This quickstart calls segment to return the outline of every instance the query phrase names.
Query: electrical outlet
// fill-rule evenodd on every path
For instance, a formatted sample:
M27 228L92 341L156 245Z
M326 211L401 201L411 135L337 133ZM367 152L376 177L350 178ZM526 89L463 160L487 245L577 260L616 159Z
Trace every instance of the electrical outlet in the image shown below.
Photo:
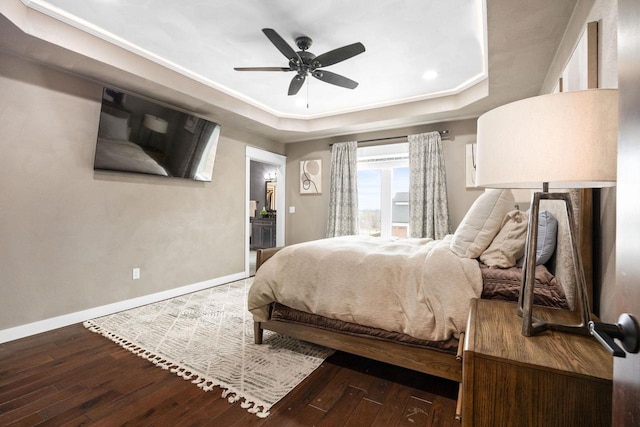
M290 206L289 208L289 212L290 214L294 214L295 212L295 206Z
M132 279L135 280L140 279L140 268L133 268L132 275Z

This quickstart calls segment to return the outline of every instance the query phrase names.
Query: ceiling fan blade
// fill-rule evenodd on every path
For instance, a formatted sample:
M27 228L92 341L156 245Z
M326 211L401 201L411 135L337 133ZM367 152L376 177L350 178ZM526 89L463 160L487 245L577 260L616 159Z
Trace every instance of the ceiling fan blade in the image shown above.
M305 81L306 77L303 75L299 75L294 76L292 80L289 87L288 94L289 96L296 95L302 86Z
M364 52L365 48L361 42L356 43L338 48L320 55L315 58L314 63L320 63L314 68L319 68L329 66L345 60Z
M312 75L316 78L320 80L331 84L350 89L354 89L358 86L358 82L356 82L350 79L338 74L323 70L315 70Z
M299 61L300 59L298 55L294 49L274 30L269 28L265 28L261 30L269 39L274 45L285 57L291 61L294 60Z
M285 71L283 72L294 71L289 68L283 67L234 67L234 70L239 71Z

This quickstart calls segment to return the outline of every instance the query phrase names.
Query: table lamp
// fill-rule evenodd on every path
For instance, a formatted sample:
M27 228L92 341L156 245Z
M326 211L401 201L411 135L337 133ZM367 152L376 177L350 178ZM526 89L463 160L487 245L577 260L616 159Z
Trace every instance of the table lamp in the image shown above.
M478 119L477 142L477 163L476 182L479 187L492 188L534 188L539 190L532 194L530 216L525 247L522 282L519 299L519 313L523 318L522 335L531 336L548 329L589 335L590 310L582 260L577 242L571 200L567 192L550 192L549 189L596 188L614 186L616 178L618 107L617 89L595 89L533 97L501 106L484 114ZM576 294L576 310L580 311L580 324L568 324L534 316L533 309L538 221L541 200L559 200L564 201L568 218L571 244L577 285Z

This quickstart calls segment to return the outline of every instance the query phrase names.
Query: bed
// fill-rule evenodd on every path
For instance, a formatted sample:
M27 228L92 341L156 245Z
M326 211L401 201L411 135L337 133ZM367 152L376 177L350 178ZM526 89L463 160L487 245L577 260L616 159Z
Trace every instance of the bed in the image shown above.
M510 265L523 255L517 246L523 246L526 224L521 224L524 213L513 210L513 196L509 190L488 190L477 199L454 234L439 241L424 239L385 240L348 237L329 239L258 251L256 275L248 297L248 306L254 318L255 343L261 343L263 330L269 330L325 346L460 382L462 378L461 349L471 298L492 298L517 300L521 269ZM573 310L575 303L575 281L572 271L571 249L564 204L546 200L542 208L548 219L555 219L555 229L552 221L541 221L542 236L555 236L538 247L543 262L536 269L536 304Z

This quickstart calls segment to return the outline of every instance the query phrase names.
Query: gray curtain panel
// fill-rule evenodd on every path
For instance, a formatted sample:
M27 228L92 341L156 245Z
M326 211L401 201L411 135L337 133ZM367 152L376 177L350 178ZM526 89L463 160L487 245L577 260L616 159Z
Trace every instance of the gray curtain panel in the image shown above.
M409 135L409 167L410 171L409 210L409 228L411 237L441 239L449 233L449 218L446 187L445 166L441 138L439 132L432 132L416 135Z
M333 144L331 151L330 183L330 198L327 231L327 237L334 237L358 234L358 205L357 182L357 141L341 143Z

